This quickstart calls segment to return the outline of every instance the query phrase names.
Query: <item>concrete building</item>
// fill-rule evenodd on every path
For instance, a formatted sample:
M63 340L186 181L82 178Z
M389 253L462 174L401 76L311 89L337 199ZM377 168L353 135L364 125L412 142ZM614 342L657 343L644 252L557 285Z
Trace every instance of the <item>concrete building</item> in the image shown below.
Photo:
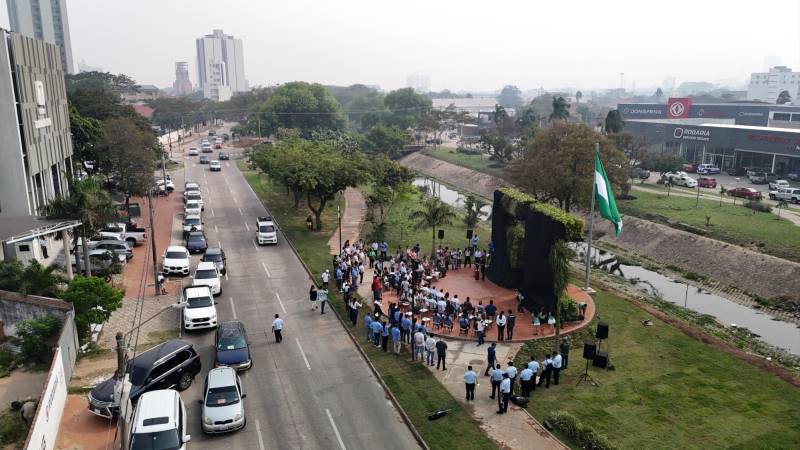
M406 86L414 89L416 93L423 94L428 94L430 91L430 77L425 75L417 74L407 76L406 81Z
M193 90L189 75L188 64L187 62L175 62L175 81L173 84L174 95L179 96L187 96L191 94Z
M61 65L65 73L74 73L69 26L67 14L66 0L7 0L7 4L11 30L15 32L59 46Z
M205 98L217 101L226 101L235 93L248 91L248 88L244 73L243 48L242 40L229 35L225 35L222 30L214 30L212 34L196 39L197 55L198 85L203 91Z
M793 72L790 67L782 66L770 67L769 72L752 73L747 92L747 99L761 101L771 103L775 103L778 97L782 91L787 91L791 97L793 102L797 102L797 98L800 93L800 72Z

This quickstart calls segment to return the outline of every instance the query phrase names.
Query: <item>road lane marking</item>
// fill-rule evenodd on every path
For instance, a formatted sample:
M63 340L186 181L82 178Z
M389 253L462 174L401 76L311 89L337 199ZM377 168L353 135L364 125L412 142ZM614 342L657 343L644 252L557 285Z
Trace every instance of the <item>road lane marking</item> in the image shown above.
M241 208L239 207L237 208L241 216L243 216L243 212Z
M214 226L215 233L218 233L218 229L216 223Z
M296 338L296 342L299 348L301 354L306 365L308 370L310 371L311 369L310 365L305 353L299 340L299 338Z
M259 442L259 446L260 450L265 450L265 447L263 442L263 438L260 426L260 421L256 419L256 429Z
M287 312L282 302L278 293L277 291L275 294L281 308L284 314L287 314Z
M264 262L262 260L262 263L261 263L264 270L265 271L268 278L271 278L271 274ZM277 291L276 294L277 296Z
M224 275L224 276L227 282L229 280L227 270Z
M248 232L250 231L250 230L249 226L247 222L245 222L245 226Z
M326 409L326 413L328 417L332 427L334 431L341 450L346 450L346 448L343 441L339 431L334 421L330 411L327 407ZM258 420L257 422L257 431L258 429Z
M251 240L256 251L258 250L258 246L255 240Z
M211 216L214 217L215 215L213 208L210 208Z
M233 299L232 297L229 297L230 304L231 304L233 319L237 321L237 317Z

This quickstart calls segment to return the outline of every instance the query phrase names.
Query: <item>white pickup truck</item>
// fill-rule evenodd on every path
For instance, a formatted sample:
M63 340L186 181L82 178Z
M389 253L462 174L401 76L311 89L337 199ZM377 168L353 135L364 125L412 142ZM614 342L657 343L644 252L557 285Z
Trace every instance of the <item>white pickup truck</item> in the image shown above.
M118 222L114 223L108 223L104 230L110 232L119 233L125 241L129 243L131 247L143 243L147 237L145 228L135 226L134 224L122 222Z
M769 198L773 200L784 200L791 203L800 204L800 188L779 188L781 189L773 190L769 191Z

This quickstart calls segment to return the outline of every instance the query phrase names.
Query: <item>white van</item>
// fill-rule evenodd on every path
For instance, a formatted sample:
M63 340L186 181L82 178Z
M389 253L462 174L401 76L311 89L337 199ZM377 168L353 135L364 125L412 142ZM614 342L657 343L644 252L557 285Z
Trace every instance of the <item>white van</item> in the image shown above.
M130 433L130 450L147 449L167 449L184 450L191 437L188 433L186 408L177 391L170 389L148 391L139 397L132 422Z

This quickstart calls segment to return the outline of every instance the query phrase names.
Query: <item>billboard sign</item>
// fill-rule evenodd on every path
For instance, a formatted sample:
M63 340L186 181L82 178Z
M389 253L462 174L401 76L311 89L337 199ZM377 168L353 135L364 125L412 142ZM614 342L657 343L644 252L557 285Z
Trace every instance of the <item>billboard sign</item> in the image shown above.
M669 97L667 104L667 118L669 119L688 118L691 107L692 102L691 97Z

